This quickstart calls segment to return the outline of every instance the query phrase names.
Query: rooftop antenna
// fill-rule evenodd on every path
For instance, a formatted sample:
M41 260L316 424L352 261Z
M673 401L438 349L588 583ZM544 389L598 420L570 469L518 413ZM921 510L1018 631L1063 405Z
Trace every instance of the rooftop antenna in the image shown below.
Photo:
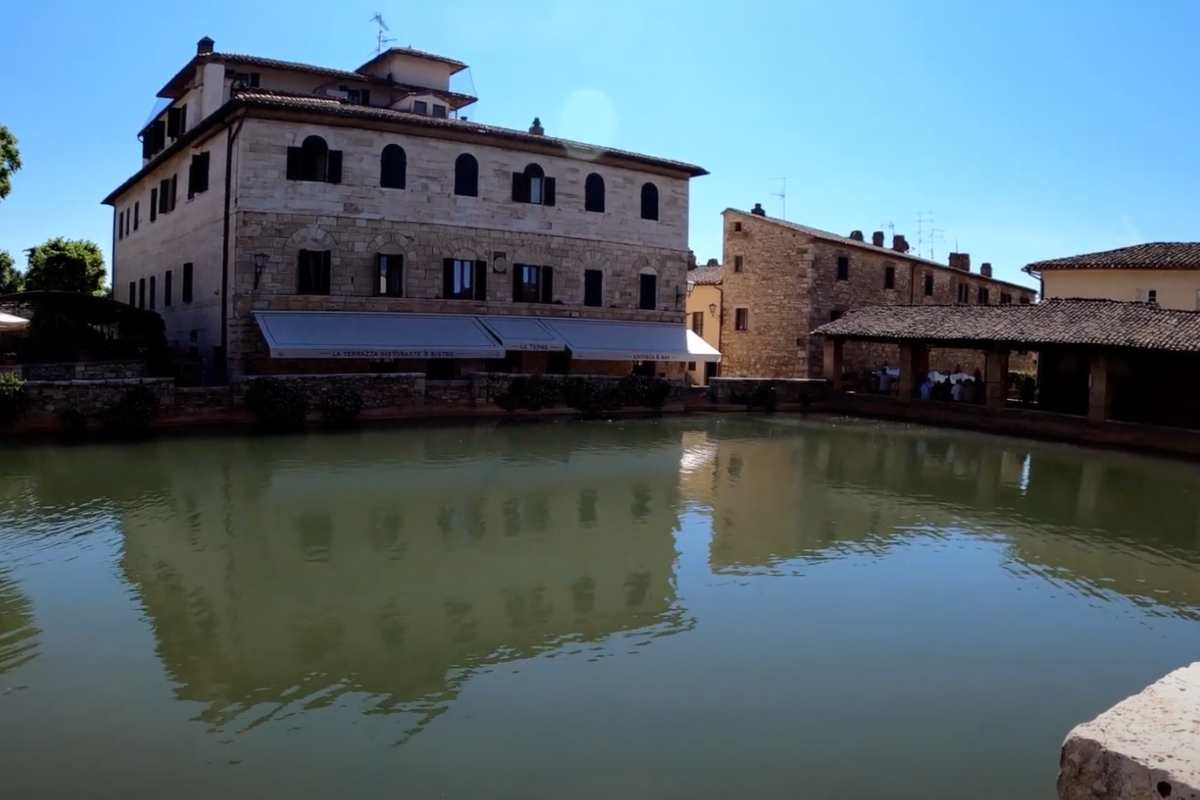
M780 198L782 203L782 212L780 218L786 220L787 179L787 177L776 177L769 180L781 182L781 190L778 192L772 192L771 195Z
M930 246L929 253L929 259L932 261L936 261L935 250L935 243L943 240L943 229L930 227L926 233L929 239Z
M895 226L894 223L889 221L890 222L881 223L880 226L881 229L887 229L892 236L894 237Z
M376 11L370 20L377 25L377 55L383 53L384 45L396 41L395 37L389 37L385 36L385 32L391 30L384 20L381 13Z
M932 228L934 220L932 211L917 212L916 221L918 232L917 238L918 240L917 252L919 254L924 251L925 237L927 230L932 231Z

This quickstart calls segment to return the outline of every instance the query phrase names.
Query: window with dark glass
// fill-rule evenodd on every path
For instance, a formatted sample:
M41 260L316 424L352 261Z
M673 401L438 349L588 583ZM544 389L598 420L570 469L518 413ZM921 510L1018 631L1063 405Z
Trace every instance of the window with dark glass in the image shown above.
M323 138L314 135L306 138L299 147L288 147L287 153L286 178L292 180L340 183L342 175L342 151L329 149Z
M895 266L889 265L885 266L884 279L884 289L895 289Z
M598 173L590 173L585 180L585 210L592 212L599 212L601 213L605 211L605 184L603 178Z
M735 308L735 331L748 331L748 308Z
M469 196L474 197L478 196L478 163L474 156L464 153L458 156L455 163L455 172L454 195Z
M403 297L403 256L398 254L387 254L379 253L377 257L378 280L377 289L378 294L386 296Z
M182 135L186 127L186 105L168 109L166 135L171 138L177 138Z
M149 216L150 222L154 222L157 217L158 193L158 188L156 187L151 189L149 208Z
M645 310L652 310L656 308L657 304L657 275L650 273L639 275L639 308Z
M849 258L846 256L837 256L836 277L838 281L847 281L849 273Z
M386 188L393 188L404 189L406 185L406 154L402 147L396 144L389 144L383 148L381 156L380 186Z
M360 105L370 105L370 90L363 88L351 88L343 85L338 87L341 91L345 91L347 95L347 102Z
M209 180L209 164L210 156L208 151L193 155L189 166L188 179L188 199L192 198L197 194L207 191Z
M553 267L521 264L515 264L513 271L513 302L542 303L553 303Z
M183 274L181 292L181 301L185 303L190 303L193 299L193 264L189 262L183 265Z
M599 307L603 305L603 297L602 293L603 285L603 274L601 270L595 269L589 269L584 271L584 306Z
M146 278L141 278L138 283L139 300L138 307L144 309L146 306Z
M692 331L698 335L703 335L704 321L704 311L697 311L692 313L691 326Z
M428 102L419 100L413 102L413 112L419 114L424 115L428 114Z
M170 179L161 179L158 191L158 214L165 214L169 212L170 194Z
M934 275L927 272L924 277L924 296L933 296L934 292Z
M734 257L734 272L739 273L743 272L744 265L743 260L743 256L738 255Z
M435 103L432 106L432 116L435 118L446 118L447 114L447 109L445 105Z
M124 238L125 218L125 212L121 211L118 215L117 222L117 236L118 240L122 240Z
M513 173L512 200L516 202L550 206L555 206L555 179L551 177L546 177L543 170L539 165L531 163L521 172Z
M979 286L977 292L977 304L986 305L989 303L989 290L987 287Z
M156 307L156 298L157 294L156 287L156 276L149 276L149 308L153 311Z
M968 303L970 294L970 285L964 282L962 282L957 285L957 303Z
M331 286L331 252L327 250L322 251L300 250L298 256L297 293L311 295L329 295Z
M163 297L163 304L167 307L171 306L173 302L173 274L171 270L166 270L164 274Z
M645 183L641 189L641 218L648 220L659 220L659 196L657 187L651 183Z
M487 269L485 261L446 258L443 263L443 298L447 299L484 301L487 297L486 286Z
M133 213L133 230L135 231L138 229L140 221L140 201L135 202Z
M131 307L136 305L136 300L137 286L136 281L130 281L128 287L128 303Z

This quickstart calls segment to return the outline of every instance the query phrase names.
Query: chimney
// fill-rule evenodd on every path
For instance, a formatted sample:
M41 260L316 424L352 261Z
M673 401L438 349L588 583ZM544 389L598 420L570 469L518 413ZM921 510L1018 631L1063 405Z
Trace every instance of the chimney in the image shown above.
M711 258L707 260L706 266L711 267L715 267L719 266L719 261L715 258Z
M966 272L970 272L970 258L968 253L951 252L948 257L948 265L952 268Z
M853 230L848 237L852 240L860 242L864 242L864 233L860 230Z
M206 36L197 41L197 55L208 55L213 53L215 43L213 39L207 36Z
M761 203L755 203L755 204L750 213L758 216L765 217L767 212L762 208Z
M985 262L981 264L980 273L982 276L990 278L993 276L993 271L991 262Z
M896 234L893 237L893 242L892 249L899 253L906 253L910 250L909 245L904 235Z
M528 130L529 133L533 135L540 136L544 135L544 129L538 117L535 117L531 125Z
M884 247L885 243L885 236L883 231L874 231L872 234L872 244L877 247Z

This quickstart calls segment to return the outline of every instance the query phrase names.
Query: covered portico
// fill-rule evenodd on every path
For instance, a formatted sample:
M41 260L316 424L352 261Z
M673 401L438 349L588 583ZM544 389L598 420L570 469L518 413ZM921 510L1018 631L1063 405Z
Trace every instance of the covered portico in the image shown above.
M1194 401L1200 388L1200 313L1162 309L1152 304L1096 300L1052 300L1031 306L960 306L868 307L855 310L813 331L824 338L825 375L835 389L842 389L842 352L846 341L884 342L899 346L900 362L896 403L919 403L920 386L928 374L930 348L970 349L986 354L986 366L973 404L995 414L1017 408L1080 416L1097 423L1109 420L1200 429L1200 406ZM1029 402L1009 398L1009 354L1014 351L1038 352L1036 398Z

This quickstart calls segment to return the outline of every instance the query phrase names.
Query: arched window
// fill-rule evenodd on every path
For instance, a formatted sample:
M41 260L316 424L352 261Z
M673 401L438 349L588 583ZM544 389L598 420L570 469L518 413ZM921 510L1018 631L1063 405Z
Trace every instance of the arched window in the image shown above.
M605 212L605 186L603 178L598 173L590 173L585 180L585 210L593 212Z
M396 144L389 144L383 148L381 156L381 163L380 186L386 188L393 188L404 189L406 184L406 154L402 147Z
M314 135L306 138L303 142L300 149L300 180L325 180L327 170L328 146L323 138Z
M639 308L645 310L652 310L656 308L657 304L657 274L653 269L648 267L641 269L639 276Z
M455 165L454 195L478 197L478 162L471 154L463 153L457 157Z
M513 174L513 201L541 205L551 206L555 205L555 180L551 177L546 177L544 172L538 164L532 162L521 172Z
M641 218L649 220L659 220L659 197L657 187L651 183L645 183L641 189Z

